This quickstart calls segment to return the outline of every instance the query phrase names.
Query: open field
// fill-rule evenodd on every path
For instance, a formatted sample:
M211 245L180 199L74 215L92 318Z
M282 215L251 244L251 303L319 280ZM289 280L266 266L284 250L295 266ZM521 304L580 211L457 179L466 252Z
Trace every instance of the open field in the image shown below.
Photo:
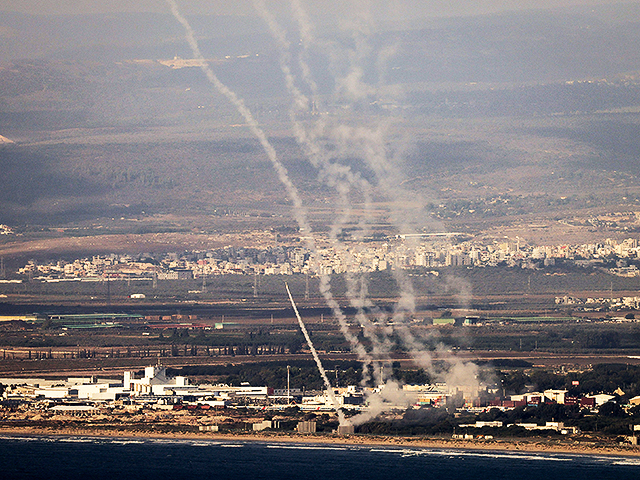
M158 358L157 357L107 359L101 358L92 359L42 360L0 360L0 376L7 377L67 378L72 377L85 377L96 375L101 378L121 379L124 371L133 370L141 370ZM543 352L481 351L457 352L455 356L460 360L491 365L528 365L545 368L571 368L586 369L599 364L617 364L640 365L640 351L635 351L636 355L604 353L566 354ZM258 362L270 361L279 363L286 362L311 361L311 355L307 353L255 357L242 355L207 357L194 357L162 358L163 365L174 368L205 366L248 365ZM322 362L356 361L356 357L351 354L321 354ZM414 361L406 355L395 354L389 360L398 363L404 368L415 369ZM434 354L434 360L443 359L450 359L451 355Z

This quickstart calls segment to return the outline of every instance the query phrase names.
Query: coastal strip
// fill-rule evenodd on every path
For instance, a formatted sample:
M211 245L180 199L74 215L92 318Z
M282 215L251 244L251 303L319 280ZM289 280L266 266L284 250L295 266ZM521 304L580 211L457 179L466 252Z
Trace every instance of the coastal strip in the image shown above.
M5 437L20 436L65 437L128 438L146 439L197 440L274 443L297 443L313 445L377 446L428 449L447 449L477 451L495 451L529 453L545 453L600 456L640 457L640 448L634 446L599 443L556 441L537 438L523 439L468 440L458 439L367 435L305 434L268 432L239 434L227 434L215 432L183 433L164 433L139 430L107 430L88 428L69 428L23 427L0 425L0 436Z

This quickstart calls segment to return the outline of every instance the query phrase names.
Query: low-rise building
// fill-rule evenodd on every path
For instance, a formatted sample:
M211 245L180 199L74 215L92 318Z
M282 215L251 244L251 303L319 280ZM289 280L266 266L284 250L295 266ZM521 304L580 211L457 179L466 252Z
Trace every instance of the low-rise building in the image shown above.
M131 392L131 396L150 395L164 395L175 394L189 389L188 384L188 379L182 376L172 377L168 377L166 373L166 367L159 365L151 366L145 368L144 376L140 379L135 378L135 372L129 371L124 371L124 388Z
M297 428L296 428L298 433L316 433L316 427L317 429L316 422L314 421L301 421L297 423Z

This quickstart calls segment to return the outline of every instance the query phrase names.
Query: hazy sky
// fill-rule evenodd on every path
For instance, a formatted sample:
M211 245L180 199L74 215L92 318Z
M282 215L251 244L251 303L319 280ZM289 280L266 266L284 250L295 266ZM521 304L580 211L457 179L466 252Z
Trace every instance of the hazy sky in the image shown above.
M618 3L640 3L640 1L600 0L354 0L350 2L343 0L306 0L307 9L325 13L333 9L337 12L346 5L356 3L370 3L376 5L376 10L383 15L402 16L406 14L434 16L466 14L485 14L499 11L581 5L606 5ZM165 0L0 0L0 11L10 11L37 14L75 14L129 12L167 12ZM254 11L250 0L178 0L179 7L187 14L201 13L208 14L244 14ZM288 0L267 0L272 4L286 5Z

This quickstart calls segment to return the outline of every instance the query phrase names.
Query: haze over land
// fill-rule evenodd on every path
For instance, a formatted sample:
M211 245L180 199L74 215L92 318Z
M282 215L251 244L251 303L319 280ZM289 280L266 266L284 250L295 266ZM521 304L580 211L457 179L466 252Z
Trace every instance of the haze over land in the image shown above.
M136 368L158 358L191 357L183 362L231 362L231 357L265 355L270 361L303 355L306 342L322 372L321 355L354 361L350 383L368 387L366 412L354 424L374 418L398 397L407 406L400 384L443 382L469 405L482 389L505 398L505 387L482 373L474 359L524 361L523 368L541 364L561 365L638 360L637 283L640 276L640 50L640 2L569 1L509 2L330 1L178 1L100 4L90 1L62 3L26 1L17 6L0 5L0 313L3 369L22 373L26 369L87 368L102 355L106 366ZM394 360L410 363L419 377L403 376ZM294 297L300 300L299 332L290 315ZM302 320L312 319L309 336ZM292 292L285 298L284 278ZM330 408L339 410L331 392ZM511 401L496 397L484 403Z
M395 182L416 199L412 226L417 229L480 232L495 225L524 224L637 209L640 199L638 172L640 87L639 2L570 2L498 7L486 1L478 11L462 3L458 9L435 3L395 2L386 7L375 4L368 24L357 24L365 18L357 8L340 17L309 5L317 41L307 52L294 36L298 33L286 1L273 7L288 34L293 56L306 53L317 89L318 106L298 116L303 124L312 125L320 119L337 119L347 127L365 126L379 132L394 167ZM37 11L24 2L21 7L6 8L0 20L0 134L8 140L1 143L0 222L14 227L95 225L108 230L120 218L138 222L129 232L195 229L209 232L232 228L233 222L218 223L229 215L242 218L241 229L292 225L291 201L262 150L234 108L212 88L195 61L179 25L162 2L142 4L133 12L80 3L74 15L64 6ZM293 135L289 116L292 100L279 65L281 51L265 23L247 1L231 9L226 3L190 2L184 5L202 52L220 79L243 98L271 140L310 212L314 228L323 230L341 209L334 189L324 182ZM363 158L352 152L336 152L336 160L373 184L372 203L380 225L388 224L393 202ZM361 54L359 86L372 87L357 98L335 94L349 89L350 77L341 77L331 53ZM304 95L314 93L299 80L303 74L295 61L292 68ZM352 198L354 208L364 207L364 200ZM353 24L360 25L359 36L351 37Z

